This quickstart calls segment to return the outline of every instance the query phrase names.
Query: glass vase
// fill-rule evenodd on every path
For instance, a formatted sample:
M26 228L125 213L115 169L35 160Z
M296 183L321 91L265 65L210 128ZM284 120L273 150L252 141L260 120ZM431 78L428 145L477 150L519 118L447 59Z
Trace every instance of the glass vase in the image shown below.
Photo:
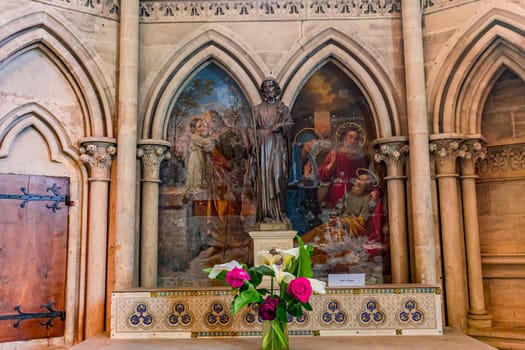
M282 322L276 318L274 320L268 321L266 320L262 321L262 343L261 350L289 350L289 340L287 322Z

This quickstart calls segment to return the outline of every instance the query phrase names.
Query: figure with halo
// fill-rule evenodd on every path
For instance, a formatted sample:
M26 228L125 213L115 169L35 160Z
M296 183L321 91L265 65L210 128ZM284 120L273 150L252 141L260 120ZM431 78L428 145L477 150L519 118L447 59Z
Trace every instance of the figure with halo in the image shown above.
M355 123L345 123L339 127L336 133L336 139L339 143L327 155L319 168L319 178L324 182L329 184L327 191L322 200L322 205L329 210L334 209L338 203L352 187L357 175L356 174L357 169L362 168L368 168L369 160L362 148L365 141L365 134L361 126Z
M289 109L279 98L281 94L281 88L274 78L270 77L263 80L259 90L262 102L253 108L252 133L253 137L252 146L252 152L255 156L256 223L290 223L286 213L286 192L288 172L288 163L291 131L294 124Z
M321 148L322 136L319 132L312 128L304 128L295 135L292 151L292 156L289 174L286 206L288 215L292 223L294 229L301 235L322 222L319 217L321 212L317 193L319 188L320 182L318 175L318 171L317 156Z

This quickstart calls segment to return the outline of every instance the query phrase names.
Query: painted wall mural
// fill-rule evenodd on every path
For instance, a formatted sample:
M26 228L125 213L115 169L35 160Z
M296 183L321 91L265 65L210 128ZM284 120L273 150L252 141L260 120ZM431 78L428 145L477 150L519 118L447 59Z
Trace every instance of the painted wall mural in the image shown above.
M370 111L362 94L353 81L334 63L328 63L312 75L298 95L291 112L295 123L295 133L292 158L294 162L290 173L287 202L288 212L294 226L305 242L316 245L314 256L314 271L321 279L331 273L365 273L367 283L381 283L388 279L388 257L385 192L382 185L383 169L372 162L372 141L375 137Z
M179 95L170 116L167 136L172 145L172 158L163 164L161 171L161 194L159 212L159 286L197 286L210 284L201 271L204 267L234 259L248 261L252 260L249 233L255 223L253 160L250 156L247 132L251 117L251 109L238 84L217 65L210 64L195 75ZM306 242L315 245L314 270L318 278L326 278L329 273L366 273L367 283L382 283L389 279L385 192L382 184L383 170L371 161L371 142L375 137L370 111L356 84L335 64L329 62L312 75L299 93L291 110L295 125L292 138L286 208L293 227Z

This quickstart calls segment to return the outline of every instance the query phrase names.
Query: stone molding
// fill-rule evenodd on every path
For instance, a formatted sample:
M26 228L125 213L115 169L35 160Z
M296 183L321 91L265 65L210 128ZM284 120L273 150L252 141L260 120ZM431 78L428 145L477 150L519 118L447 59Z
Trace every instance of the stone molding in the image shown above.
M356 18L400 17L401 9L401 0L381 0L377 1L361 0L234 0L227 1L215 0L196 1L192 0L142 0L140 4L139 15L142 21L149 22L161 21L168 22L242 20L242 21L267 19L278 20L303 19ZM120 13L120 0L34 0L32 1L48 4L53 6L101 16L118 20ZM422 7L425 12L437 11L464 3L470 3L478 0L422 0Z
M422 5L424 9L424 10L431 11L440 10L444 8L452 7L462 3L469 3L478 1L480 0L422 0Z
M142 161L142 181L156 182L160 182L159 173L162 161L170 159L171 155L169 152L171 144L169 142L158 140L143 140L138 143L137 155Z
M95 180L100 181L110 181L110 173L112 157L116 154L115 140L111 138L88 138L80 141L80 160L84 163L88 165L90 178L88 179L91 181Z
M212 0L199 1L191 0L177 0L153 1L140 1L139 15L142 21L149 22L161 21L168 22L222 21L226 20L255 21L271 18L273 20L346 18L377 17L399 17L401 10L400 0L384 0L371 2L367 0L235 0L228 1ZM33 0L39 2L49 4L53 6L118 19L120 11L120 0Z

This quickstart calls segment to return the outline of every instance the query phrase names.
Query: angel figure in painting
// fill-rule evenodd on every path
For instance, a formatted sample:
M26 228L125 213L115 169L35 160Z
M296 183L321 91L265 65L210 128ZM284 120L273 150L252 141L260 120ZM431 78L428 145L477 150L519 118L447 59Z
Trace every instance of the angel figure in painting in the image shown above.
M214 141L210 137L206 136L207 132L206 126L204 120L201 118L193 118L190 123L190 142L188 150L187 170L185 187L187 192L194 189L201 189L208 188L210 175L209 153L212 149L214 145Z
M294 124L288 107L279 99L281 89L275 78L267 78L262 82L259 90L263 101L253 108L253 123L252 127L255 135L252 148L255 153L255 163L256 215L256 223L290 223L286 213L285 201L288 172L288 159L290 143L290 135Z

